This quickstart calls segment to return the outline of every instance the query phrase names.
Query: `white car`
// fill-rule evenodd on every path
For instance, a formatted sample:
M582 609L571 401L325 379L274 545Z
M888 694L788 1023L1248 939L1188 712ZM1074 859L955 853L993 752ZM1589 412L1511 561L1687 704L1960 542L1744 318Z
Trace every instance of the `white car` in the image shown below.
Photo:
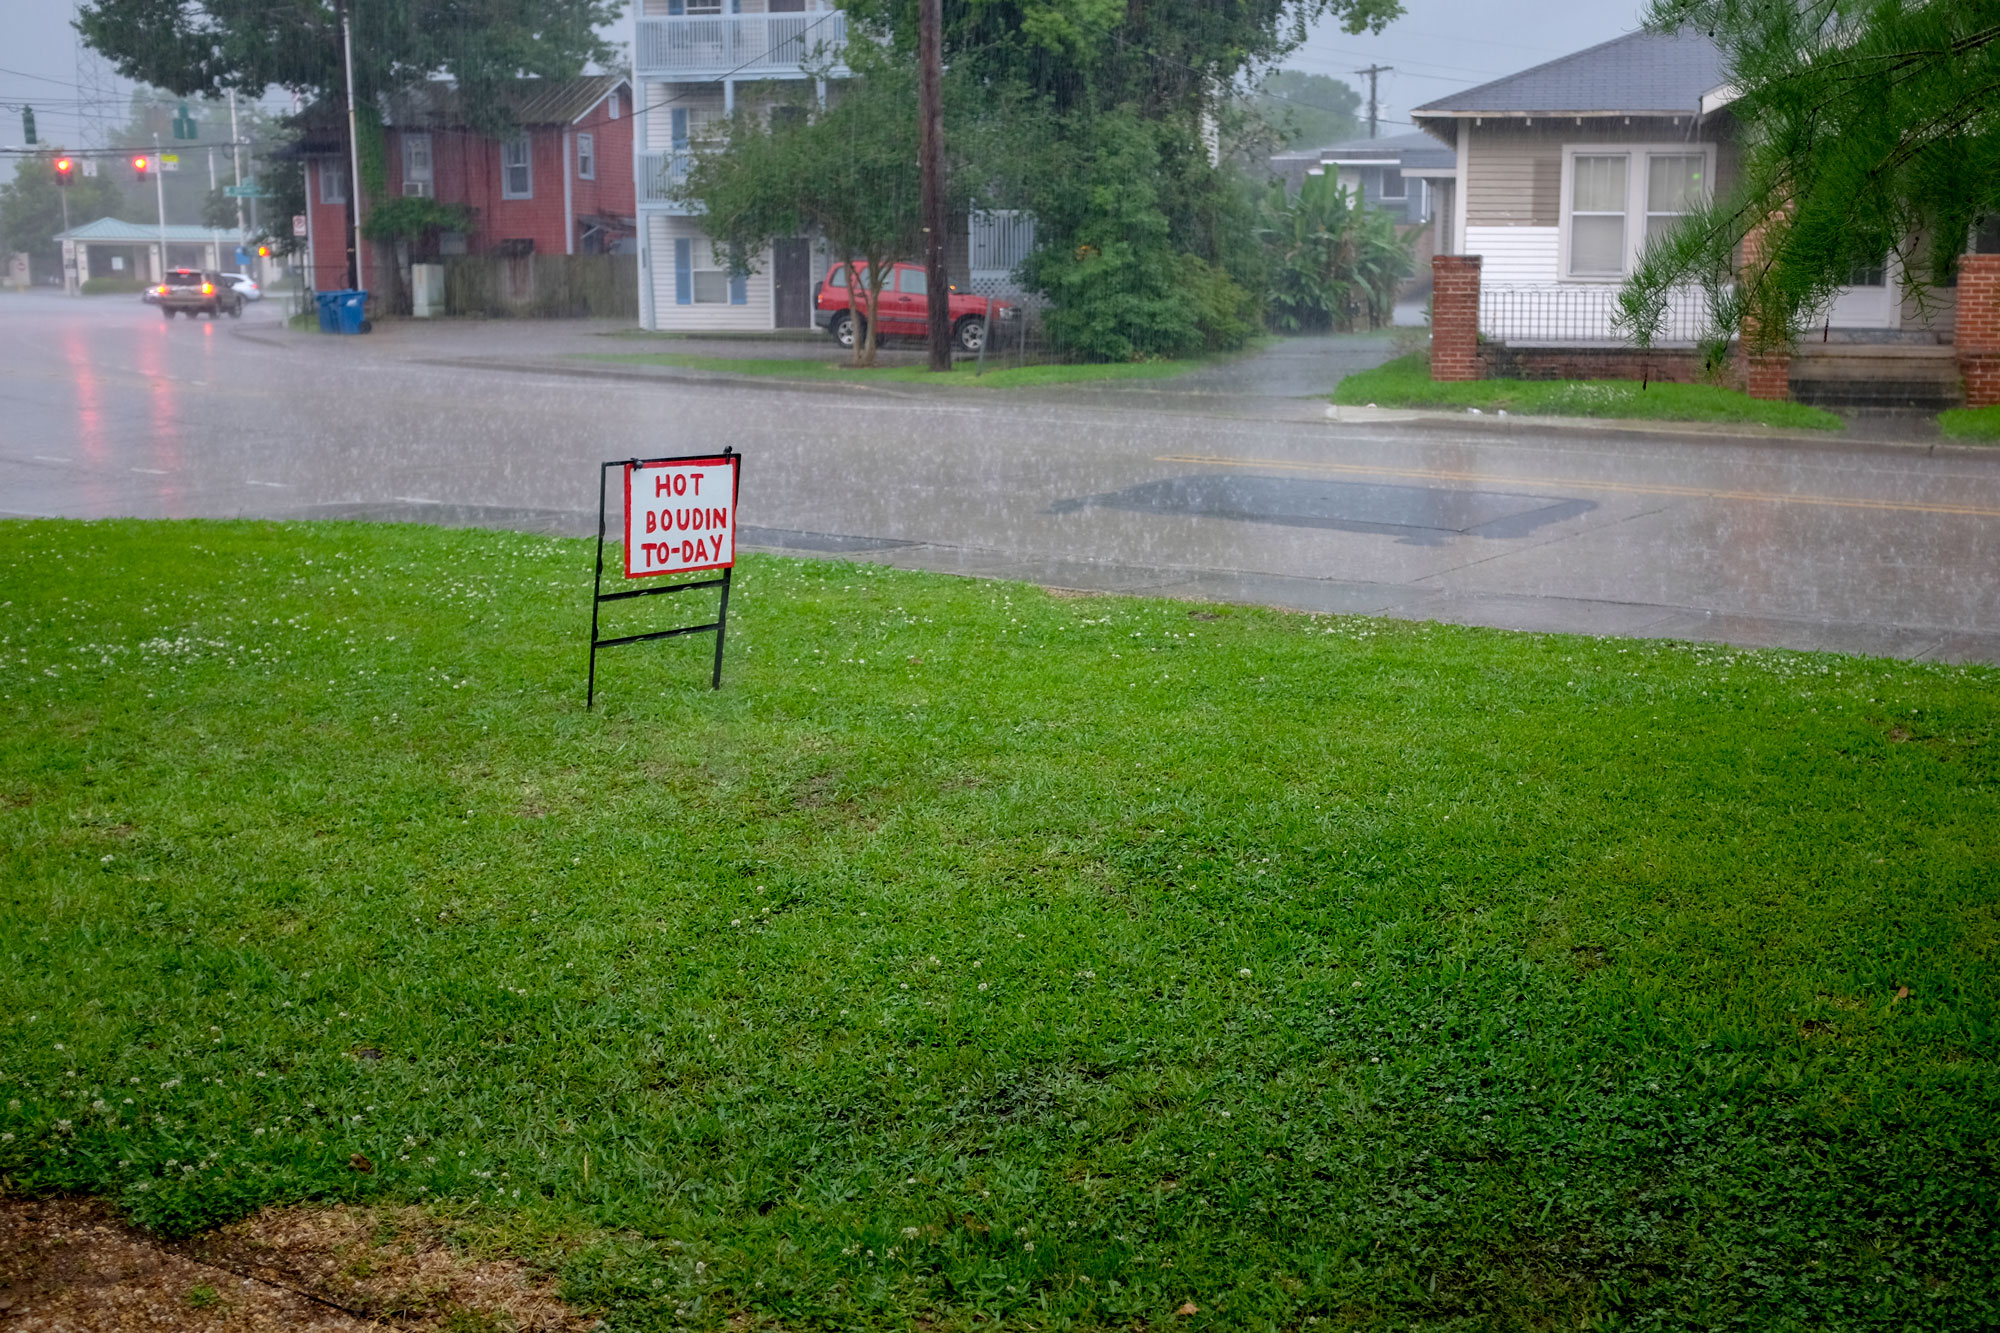
M229 283L232 289L247 301L261 300L261 290L257 283L246 274L225 272L219 275Z

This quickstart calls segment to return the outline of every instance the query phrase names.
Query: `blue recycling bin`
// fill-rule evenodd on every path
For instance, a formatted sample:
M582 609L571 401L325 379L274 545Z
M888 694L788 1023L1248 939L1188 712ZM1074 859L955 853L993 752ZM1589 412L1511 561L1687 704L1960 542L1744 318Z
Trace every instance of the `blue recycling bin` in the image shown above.
M335 291L315 293L321 332L348 335L358 335L369 331L370 323L365 317L365 305L369 294L367 290L344 289Z

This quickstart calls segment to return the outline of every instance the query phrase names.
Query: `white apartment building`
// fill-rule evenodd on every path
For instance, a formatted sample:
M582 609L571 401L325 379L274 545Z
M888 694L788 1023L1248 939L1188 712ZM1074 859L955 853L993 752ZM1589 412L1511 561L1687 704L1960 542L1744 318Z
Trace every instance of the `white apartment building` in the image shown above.
M738 94L778 80L806 80L846 74L835 59L847 38L847 17L829 0L642 0L635 6L634 81L639 113L633 143L640 250L640 325L653 330L759 330L811 327L816 281L830 261L821 242L807 236L780 242L762 255L749 277L730 276L690 206L668 197L672 185L686 176L689 147L711 123L729 118L739 106ZM823 102L827 90L821 81L811 91Z

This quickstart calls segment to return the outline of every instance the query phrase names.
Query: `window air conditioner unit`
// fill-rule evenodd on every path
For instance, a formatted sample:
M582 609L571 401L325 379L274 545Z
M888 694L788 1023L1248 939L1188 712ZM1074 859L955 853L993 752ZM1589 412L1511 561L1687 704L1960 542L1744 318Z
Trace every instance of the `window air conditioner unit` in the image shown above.
M403 183L403 192L404 196L428 198L432 196L432 182L409 180Z

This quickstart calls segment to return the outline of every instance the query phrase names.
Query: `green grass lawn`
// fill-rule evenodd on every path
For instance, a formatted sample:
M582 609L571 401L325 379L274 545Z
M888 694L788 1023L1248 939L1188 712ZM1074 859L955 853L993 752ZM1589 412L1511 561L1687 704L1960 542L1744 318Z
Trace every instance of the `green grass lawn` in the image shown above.
M1336 387L1331 400L1340 405L1374 405L1387 408L1477 408L1525 414L1755 424L1792 428L1838 430L1845 424L1835 413L1802 404L1763 401L1734 390L1713 386L1654 382L1642 387L1639 381L1548 381L1490 380L1438 384L1430 379L1426 355L1413 352L1374 369L1347 376Z
M843 360L794 358L721 357L672 353L579 353L575 358L630 364L663 366L725 373L848 383L912 383L984 388L1036 387L1088 381L1164 379L1181 374L1203 363L1190 360L1163 360L1127 363L1049 364L1004 367L998 358L981 374L974 360L956 360L950 373L934 373L923 366L882 366L859 370Z
M751 557L739 568L724 689L708 691L705 638L607 651L596 714L581 710L590 545L420 526L8 522L0 546L0 1191L102 1193L148 1227L185 1232L278 1200L424 1201L547 1264L614 1328L1844 1329L1992 1327L2000 1312L1991 1220L1999 1213L2000 672L1984 668L1509 632L1100 597L827 562ZM638 598L606 632L698 615L686 598Z
M1940 413L1938 419L1941 430L1947 437L1975 442L2000 441L2000 405L1992 407L1951 409Z

